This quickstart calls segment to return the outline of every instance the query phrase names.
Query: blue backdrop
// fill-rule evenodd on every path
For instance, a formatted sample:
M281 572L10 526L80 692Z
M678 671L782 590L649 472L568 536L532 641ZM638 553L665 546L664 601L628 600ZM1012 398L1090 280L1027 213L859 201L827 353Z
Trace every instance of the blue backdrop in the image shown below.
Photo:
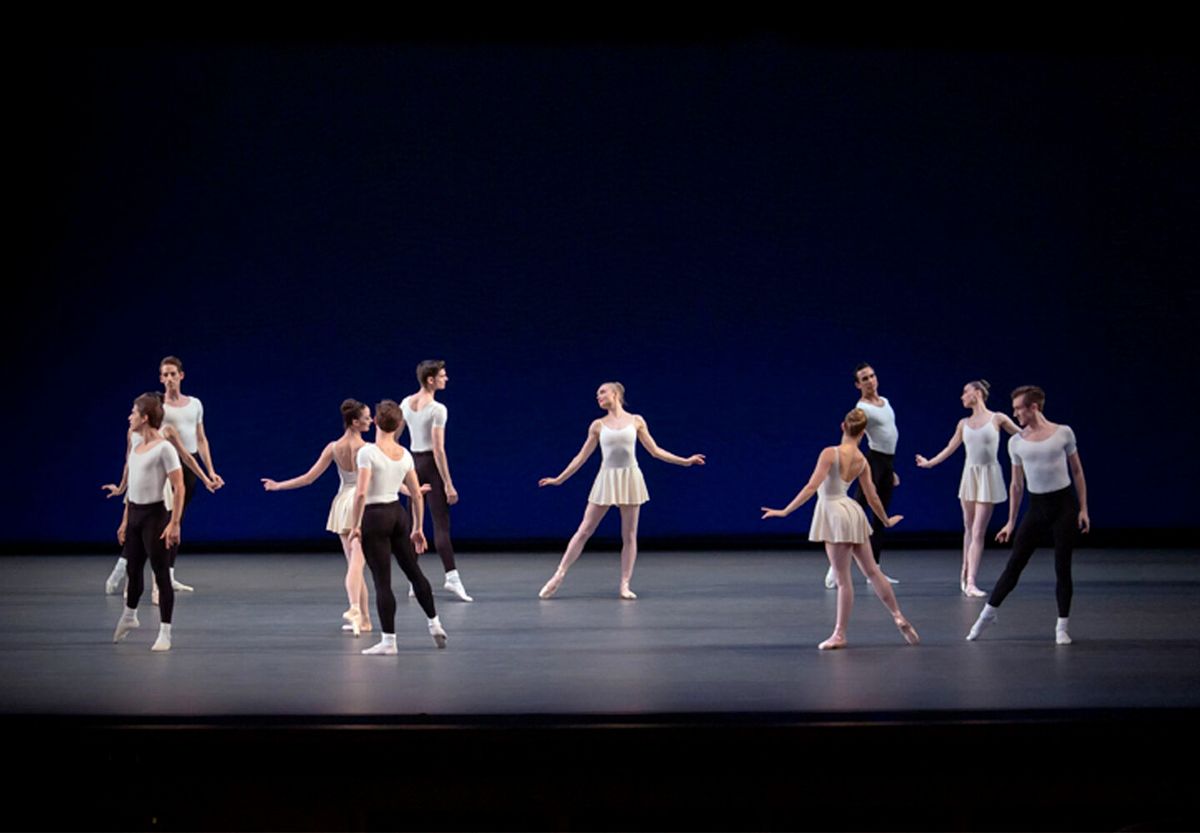
M450 464L463 499L453 515L458 537L563 537L577 524L599 456L561 489L537 489L537 477L557 474L584 441L598 383L618 379L662 446L678 454L707 453L709 466L684 470L641 457L653 501L642 512L643 536L803 531L809 512L772 527L758 520L760 504L783 505L807 479L819 448L837 441L839 420L856 399L851 369L868 359L898 414L900 487L893 502L909 530L953 530L961 524L956 495L961 456L928 473L914 468L913 453L936 454L964 413L957 399L963 382L983 375L995 384L992 407L1007 409L1007 391L1024 382L1045 387L1048 417L1076 428L1097 528L1194 526L1195 480L1158 443L1164 414L1184 415L1196 304L1196 63L1183 57L811 48L755 39L691 46L198 46L46 52L24 109L36 258L24 279L38 299L9 309L10 403L3 417L11 446L5 541L86 542L111 539L120 511L98 488L119 476L130 399L157 384L157 359L172 352L186 361L184 391L201 397L224 491L198 497L184 535L193 542L320 537L335 474L303 492L264 495L257 478L299 475L340 431L339 402L348 395L370 402L413 393L418 359L447 359ZM49 437L39 403L55 403Z

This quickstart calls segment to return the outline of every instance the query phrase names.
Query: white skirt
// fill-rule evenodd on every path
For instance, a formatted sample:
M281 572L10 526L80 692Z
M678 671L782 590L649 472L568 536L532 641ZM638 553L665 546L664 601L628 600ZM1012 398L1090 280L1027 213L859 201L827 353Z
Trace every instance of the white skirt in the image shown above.
M828 499L818 497L809 533L809 540L816 542L851 543L865 543L873 532L862 508L855 500L847 496Z
M636 465L622 468L600 468L588 498L588 502L604 506L617 505L639 505L648 501L649 497L640 468Z
M1002 472L998 462L978 465L965 465L958 494L959 500L996 504L1005 502L1007 498Z
M327 531L337 534L348 534L350 530L351 514L353 508L355 493L355 484L346 484L339 489L332 502L326 526Z

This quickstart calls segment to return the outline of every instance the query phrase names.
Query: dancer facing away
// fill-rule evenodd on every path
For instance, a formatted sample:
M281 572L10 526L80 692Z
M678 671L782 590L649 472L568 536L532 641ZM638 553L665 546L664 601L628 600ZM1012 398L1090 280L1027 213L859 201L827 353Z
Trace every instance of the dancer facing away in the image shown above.
M867 458L857 449L869 419L862 409L856 408L848 413L841 424L842 436L840 445L822 449L810 480L784 509L762 508L762 519L786 517L816 494L818 499L809 533L809 540L824 543L838 589L836 623L832 635L817 646L822 650L840 649L847 646L847 629L854 598L851 570L851 557L856 561L878 597L891 614L904 639L911 645L920 642L918 633L903 615L891 585L884 578L867 545L872 530L859 503L847 496L847 487L857 478L866 501L884 526L891 527L903 519L901 515L888 516L875 488Z
M267 478L261 480L265 490L269 492L295 489L310 485L318 479L332 463L336 463L340 484L330 509L326 529L338 535L347 561L345 586L350 608L342 615L357 638L362 631L372 631L369 613L369 596L364 577L364 558L360 539L350 537L357 477L356 454L366 444L361 435L369 429L372 421L369 407L356 399L347 399L340 406L345 431L340 439L327 444L310 470L303 475L280 482Z
M208 470L207 476L198 465L193 469L185 469L183 507L185 512L196 491L196 482L199 477L210 491L215 491L224 485L223 479L215 472L210 445L203 426L203 406L197 397L183 396L180 387L185 376L181 359L169 355L159 362L160 380L164 388L163 437L170 441L184 460L189 459L183 453L200 456ZM175 566L178 550L177 545L170 548L170 570L173 586L176 591L192 592L194 588L178 581L175 575ZM124 563L119 559L106 583L106 593L115 593L125 569ZM111 485L106 485L110 497L119 494L119 485L115 491Z
M639 440L652 456L663 461L687 467L706 463L703 453L683 458L661 449L650 434L646 422L641 416L628 413L624 408L625 390L620 382L605 382L596 391L597 405L608 413L590 424L587 438L580 451L558 477L539 479L539 487L561 485L583 465L599 444L602 454L602 463L589 495L582 522L570 541L555 573L539 592L539 598L548 599L556 593L570 568L610 507L616 505L620 511L622 536L620 598L630 600L638 598L629 587L637 555L637 526L641 504L650 500L636 457L634 440Z
M174 594L169 571L168 547L179 543L184 504L182 493L184 480L178 453L159 431L163 418L163 406L155 394L144 394L135 399L129 417L131 445L128 461L128 497L117 536L127 562L128 585L124 610L114 632L113 642L121 642L129 631L138 627L137 608L143 589L145 562L149 559L159 593L160 605L160 631L151 649L158 652L170 650ZM173 511L169 513L163 500L164 488L168 484L174 495Z
M425 360L415 368L420 390L400 402L403 419L401 430L407 423L410 437L410 448L418 479L430 487L427 498L434 529L434 542L445 571L444 588L455 594L460 600L469 602L473 599L466 592L456 565L450 534L450 507L458 502L459 497L451 478L445 447L445 430L448 412L445 404L435 401L436 392L446 389L448 379L444 360Z
M390 555L394 554L428 619L428 630L438 648L445 648L447 636L438 618L430 585L417 563L417 555L427 549L422 527L424 502L410 454L396 442L395 436L401 424L401 410L393 400L384 400L376 406L376 441L359 449L356 456L358 476L352 514L354 522L349 536L361 539L361 546L375 583L377 611L383 638L378 644L361 652L365 654L395 655L397 651L395 628L396 601L391 585ZM412 527L410 532L408 518L398 495L401 484L407 485L411 499Z
M1025 385L1012 392L1013 413L1023 430L1009 439L1009 453L1012 463L1009 520L996 536L997 541L1007 541L1012 534L1027 479L1032 505L1017 529L1010 558L987 603L966 638L975 641L983 630L997 620L997 610L1016 585L1040 538L1050 533L1055 549L1056 594L1058 613L1055 634L1056 644L1069 646L1068 620L1073 591L1071 560L1077 529L1084 533L1090 530L1086 482L1073 431L1069 426L1052 423L1044 415L1045 393L1040 387Z
M952 455L964 442L966 447L964 467L958 493L964 519L963 560L960 576L960 589L965 596L978 598L985 597L987 593L977 587L977 580L986 531L995 505L1004 502L1007 498L1002 472L998 462L999 430L1004 429L1010 436L1020 429L1007 415L988 410L985 405L990 386L986 380L976 380L965 384L961 396L962 405L971 411L971 416L960 420L952 437L944 449L931 459L916 454L917 467L927 469L936 466Z
M878 497L886 511L890 505L894 487L899 485L900 480L894 469L894 459L898 437L895 413L889 401L878 394L878 379L872 367L866 363L860 363L855 369L855 386L862 394L856 406L866 414L868 420L866 430L868 445L867 458L872 482ZM872 532L870 545L876 565L881 562L883 547L883 531L886 527L877 517L869 516ZM864 490L860 488L856 499L866 515L869 504ZM825 583L827 588L833 589L833 569L826 576ZM898 584L896 580L884 575L891 584Z

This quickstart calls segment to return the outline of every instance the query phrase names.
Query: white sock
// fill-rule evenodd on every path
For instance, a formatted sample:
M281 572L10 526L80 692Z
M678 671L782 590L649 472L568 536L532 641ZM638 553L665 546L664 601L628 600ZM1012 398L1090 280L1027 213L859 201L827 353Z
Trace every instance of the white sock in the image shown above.
M452 581L459 581L459 576L457 568L449 571L445 575L445 580L449 582Z
M126 574L127 564L127 559L124 557L119 557L117 560L112 572L113 576L123 576Z
M394 633L382 633L380 642L370 648L362 650L363 655L393 655L397 654L396 637Z
M440 622L439 617L435 616L428 620L428 629L435 642L436 646L440 649L445 647L447 639L446 633Z
M1056 624L1056 644L1067 645L1072 644L1072 640L1068 632L1068 617L1058 617Z
M161 623L159 633L157 638L151 649L153 651L163 651L170 650L171 646L171 629L172 627L170 623Z
M994 623L997 619L997 614L998 608L986 603L978 618L972 627L967 637L968 642L976 640L985 628Z
M113 641L118 642L122 641L130 630L139 627L136 609L126 607L118 623L114 632Z

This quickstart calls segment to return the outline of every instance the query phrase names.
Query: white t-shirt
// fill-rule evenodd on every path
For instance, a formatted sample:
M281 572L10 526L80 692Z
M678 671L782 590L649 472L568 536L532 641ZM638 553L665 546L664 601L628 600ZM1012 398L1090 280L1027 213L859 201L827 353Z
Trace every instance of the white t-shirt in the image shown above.
M173 445L165 439L147 451L140 453L136 451L143 443L141 434L136 433L131 435L128 463L128 490L127 499L129 503L143 505L164 501L164 489L167 482L169 473L181 469L181 464L179 456Z
M191 396L187 405L177 407L171 405L164 401L163 406L164 415L163 420L164 427L168 425L172 427L179 433L182 445L188 451L193 454L198 453L197 432L197 427L203 423L203 407L201 402L197 397Z
M882 407L860 400L857 404L867 415L867 423L866 432L870 449L886 454L894 455L898 439L898 432L894 411L886 398L880 397L883 403Z
M1067 458L1076 452L1076 441L1072 429L1066 425L1058 425L1055 431L1044 440L1032 442L1018 434L1011 437L1008 445L1009 453L1012 464L1023 468L1028 489L1033 494L1044 494L1061 490L1070 485Z
M411 397L406 397L400 404L405 422L408 427L410 438L410 444L412 452L424 452L433 450L432 435L432 428L445 428L448 414L446 406L434 400L428 403L418 411L412 409L410 405Z
M367 505L389 503L397 501L399 488L403 483L408 472L414 469L411 454L407 453L399 460L393 460L374 444L367 444L357 452L356 461L358 470L372 470L365 501Z

